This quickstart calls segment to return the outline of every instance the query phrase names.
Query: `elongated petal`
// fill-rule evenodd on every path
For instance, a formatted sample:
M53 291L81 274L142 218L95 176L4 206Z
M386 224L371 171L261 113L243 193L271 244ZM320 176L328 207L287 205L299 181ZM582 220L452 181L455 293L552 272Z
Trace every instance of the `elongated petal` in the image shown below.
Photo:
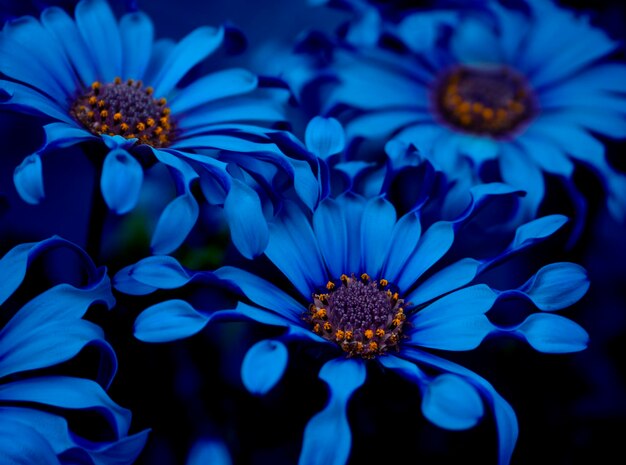
M476 285L456 291L441 298L418 312L411 320L411 326L407 333L410 338L407 344L446 350L470 350L476 348L482 341L494 328L484 314L492 307L498 295L486 285Z
M15 169L13 178L16 189L21 198L26 202L34 205L39 203L45 197L44 190L42 164L39 154L32 154L24 159L22 163Z
M100 183L103 197L110 209L119 214L123 214L128 212L134 208L137 203L143 180L143 170L139 162L125 150L117 149L109 152L104 161Z
M3 418L0 418L0 457L5 464L10 465L29 465L33 464L48 465L61 465L61 464L51 446L42 434L38 433L35 429L30 426L17 421Z
M199 208L197 202L191 193L187 193L176 198L171 202L167 206L162 213L154 230L151 242L151 249L154 254L165 254L170 253L178 248L188 235L195 224L199 214Z
M208 322L209 318L195 309L187 302L180 300L168 300L156 304L143 311L136 319L134 325L134 334L136 338L145 342L168 342L188 337L193 335L202 330Z
M130 266L128 273L133 279L143 284L153 287L163 289L171 289L181 287L190 281L191 276L174 257L164 255L162 256L151 256L141 260L135 264Z
M193 31L182 39L174 48L171 52L167 60L164 62L160 71L153 81L156 96L166 96L190 69L212 53L223 42L224 32L222 28L217 29L204 26Z
M320 378L328 384L330 392L330 397L324 409L313 417L308 423L305 429L302 449L299 460L299 465L343 465L347 462L351 446L351 433L347 418L347 404L354 391L362 385L365 380L366 372L364 363L358 360L348 359L333 359L325 364L320 371Z
M533 302L540 310L549 311L557 310L568 307L576 302L585 294L589 287L589 281L586 271L582 266L573 263L563 262L558 263L553 263L542 268L526 283L520 288Z
M308 149L318 157L324 159L343 150L345 146L345 134L342 126L335 118L325 118L320 116L316 116L308 123L305 133L305 142Z
M226 219L229 225L232 240L234 244L244 257L251 259L263 253L269 241L269 231L258 194L250 187L237 179L233 179L224 204Z
M567 219L564 215L549 215L529 222L517 228L513 242L511 246L512 249L517 249L531 244L538 240L545 238L553 234L567 222Z
M422 411L427 419L440 427L451 430L463 430L475 426L485 413L482 401L475 387L461 377L453 374L444 374L437 377L426 386L422 401Z
M372 276L378 277L387 251L389 238L391 237L396 221L396 212L394 206L389 202L382 198L377 198L369 201L363 213L361 229L361 244L362 250L363 270Z
M329 271L332 276L339 276L347 271L347 255L348 249L347 244L349 240L343 210L337 201L331 198L328 198L320 203L313 216L313 225L323 258Z
M529 316L523 323L516 328L517 332L523 335L531 346L540 352L553 353L565 353L581 351L587 347L589 337L586 331L576 323L564 317L558 315L537 313Z
M131 79L138 80L142 79L151 55L154 35L154 27L149 17L144 12L132 12L123 16L120 21L120 28L121 41L123 49L121 78L126 79Z
M465 285L471 282L477 275L481 262L470 258L464 258L446 267L433 275L422 283L411 293L407 296L406 300L417 306Z
M252 393L258 395L263 395L273 388L282 377L287 366L288 358L288 354L287 349L282 342L275 340L262 340L251 347L247 352L243 360L241 370L242 381L245 387Z

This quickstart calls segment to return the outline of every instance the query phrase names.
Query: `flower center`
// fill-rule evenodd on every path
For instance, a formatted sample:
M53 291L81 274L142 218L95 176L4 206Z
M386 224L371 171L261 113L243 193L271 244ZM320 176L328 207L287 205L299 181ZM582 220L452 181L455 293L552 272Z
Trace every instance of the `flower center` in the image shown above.
M169 146L174 136L174 129L170 117L170 110L166 105L165 98L155 99L152 95L154 90L150 87L143 88L141 81L128 80L124 83L120 78L116 78L113 83L103 84L97 81L92 84L90 90L76 99L70 110L73 117L82 124L92 133L97 135L106 134L111 136L120 135L128 139L137 138L140 143L150 145L157 148Z
M435 105L442 118L456 128L472 133L491 136L495 138L508 136L517 130L535 114L536 106L534 95L522 76L513 70L505 67L483 69L460 66L442 76L435 89Z
M314 332L327 340L336 342L350 356L359 355L364 358L369 359L384 353L391 347L397 348L406 316L403 308L404 300L390 290L388 282L383 279L379 281L371 280L367 274L362 274L359 279L352 276L342 275L338 284L331 281L326 285L329 294L315 294L305 319L312 324Z

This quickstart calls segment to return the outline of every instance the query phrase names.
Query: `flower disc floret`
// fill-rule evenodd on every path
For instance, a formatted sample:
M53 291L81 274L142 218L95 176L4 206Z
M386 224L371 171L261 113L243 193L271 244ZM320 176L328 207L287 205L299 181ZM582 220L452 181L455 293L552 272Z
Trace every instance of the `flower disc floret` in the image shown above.
M435 86L435 107L442 118L448 123L456 128L467 132L495 137L506 137L517 131L536 114L536 105L534 95L523 76L509 67L482 68L459 66L442 74Z
M402 336L402 330L405 323L404 300L389 289L389 284L384 278L379 281L371 280L367 274L363 274L357 279L353 273L350 277L344 274L337 283L330 281L326 286L328 293L313 295L313 300L306 318L312 326L313 331L325 339L336 343L351 357L357 355L369 359L385 353L391 348L398 350L398 344Z
M119 135L129 139L137 138L139 142L158 148L170 145L174 136L174 127L170 119L170 111L165 98L154 98L152 87L143 87L142 82L130 79L124 82L117 77L112 83L104 84L97 81L92 84L89 90L77 98L72 105L71 112L72 116L93 134L98 135L106 134L111 136Z

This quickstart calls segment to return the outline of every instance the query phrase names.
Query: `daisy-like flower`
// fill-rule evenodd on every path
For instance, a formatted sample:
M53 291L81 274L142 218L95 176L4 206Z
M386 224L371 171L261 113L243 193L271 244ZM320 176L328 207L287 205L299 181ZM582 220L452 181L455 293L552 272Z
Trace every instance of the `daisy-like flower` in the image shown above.
M5 106L21 112L42 115L53 121L44 126L45 144L15 169L14 178L16 189L26 202L37 203L44 197L42 156L57 149L85 142L89 155L101 169L100 185L103 198L110 209L119 214L132 210L137 202L143 179L143 170L156 162L167 165L174 179L178 196L164 209L153 234L152 245L154 253L168 253L178 247L198 218L198 205L190 186L200 178L203 193L211 202L259 206L255 191L243 180L251 170L254 178L272 179L277 170L292 176L294 170L308 168L302 165L295 168L282 158L272 166L266 159L259 161L252 154L272 150L273 145L265 135L264 126L283 120L283 98L274 97L269 90L261 90L258 77L243 68L226 69L205 75L182 88L178 86L189 71L220 47L225 38L224 28L199 27L177 43L164 39L155 41L152 21L142 12L127 13L118 22L106 0L83 0L77 4L74 19L60 8L52 7L43 11L39 20L28 16L8 22L0 34L0 73L7 78L0 81L0 99ZM241 214L227 215L236 237L240 228ZM225 170L229 163L239 166L241 174L236 180ZM221 161L217 159L223 152L236 154L240 158ZM260 208L250 208L244 214L255 219Z
M542 268L518 288L497 291L481 277L501 261L558 230L567 219L559 214L543 217L518 227L508 248L492 258L451 258L450 251L463 240L460 229L490 197L513 195L511 187L496 182L472 188L472 203L456 220L430 222L421 216L421 205L401 216L383 194L369 199L350 192L323 200L312 214L288 201L270 226L270 240L264 255L277 269L265 268L255 273L226 265L213 272L194 272L180 265L173 257L149 257L118 272L113 285L121 292L136 295L150 294L159 289L173 289L203 282L232 289L242 297L234 309L221 310L209 301L172 299L161 301L142 312L135 322L135 337L148 342L164 342L190 336L218 319L244 318L286 329L280 338L259 341L249 349L242 365L242 381L251 392L264 395L280 380L288 362L288 346L317 345L325 361L318 375L330 387L328 405L307 423L299 464L345 464L351 451L351 434L346 411L351 395L366 382L366 372L377 364L401 375L422 390L422 413L434 424L450 430L464 430L477 424L485 412L482 398L494 413L500 440L499 463L508 464L518 433L514 410L487 381L471 371L435 354L430 350L467 351L476 348L488 336L514 336L526 341L536 350L553 354L584 350L589 336L578 324L552 313L579 301L589 286L584 268L572 263L553 263ZM488 312L513 300L529 301L529 314L508 326L490 320ZM281 276L274 283L276 269Z
M375 46L354 46L347 42L331 47L330 63L309 72L285 70L285 78L295 77L302 96L309 98L316 81L326 83L321 101L322 112L342 118L350 139L394 135L413 144L452 177L480 180L487 161L496 160L501 180L527 192L524 204L527 219L534 215L545 194L545 173L561 178L570 191L576 208L582 215L584 200L573 185L572 174L577 163L592 168L605 185L608 207L615 218L623 219L626 211L623 193L626 189L626 177L614 169L606 159L602 137L620 139L626 137L626 65L610 60L618 45L601 30L592 26L588 18L557 6L551 0L529 0L527 12L505 7L495 1L485 2L485 9L456 11L450 10L415 12L396 24L384 22L379 31L395 37L395 47Z
M111 400L106 392L115 374L117 367L116 356L99 326L82 318L89 308L96 303L111 308L114 304L109 278L103 268L96 268L87 255L75 245L56 237L37 243L27 243L16 246L0 259L0 304L2 308L2 325L0 329L0 454L3 463L117 465L132 464L141 451L147 438L147 431L128 436L132 413ZM63 364L75 358L87 348L95 349L101 354L96 380L64 374ZM57 284L25 301L25 289L38 289L41 285L41 278L34 286L27 273L33 263L51 257L58 273L51 280ZM59 281L59 271L66 268L59 258L71 263L71 256L57 255L59 250L70 251L77 255L81 273L87 278L79 285ZM82 413L95 412L107 426L97 439L68 420Z

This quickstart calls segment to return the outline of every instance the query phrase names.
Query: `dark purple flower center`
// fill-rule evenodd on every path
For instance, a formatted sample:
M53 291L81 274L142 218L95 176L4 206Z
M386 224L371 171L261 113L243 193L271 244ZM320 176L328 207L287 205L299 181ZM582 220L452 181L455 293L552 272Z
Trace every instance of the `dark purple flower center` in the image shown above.
M402 336L402 330L406 317L403 306L405 301L390 290L388 282L383 279L379 281L371 280L367 274L361 274L360 279L352 276L342 275L338 284L331 281L326 285L329 292L325 294L315 294L306 319L313 325L313 331L325 339L335 342L350 356L359 355L364 358L373 358L384 353L391 347L396 348Z
M439 78L435 88L435 105L438 112L444 120L456 128L471 133L491 136L495 138L507 137L514 133L536 114L536 105L534 94L522 76L508 67L488 68L476 68L460 66L446 73Z
M174 135L174 126L170 118L170 110L167 106L164 98L157 99L153 98L153 89L149 87L144 88L141 82L130 79L124 82L117 77L113 83L103 84L96 81L91 85L90 90L76 99L71 108L71 115L92 133L98 135L105 134L112 135L120 135L128 139L138 138L139 143L146 144L159 148L170 145Z

